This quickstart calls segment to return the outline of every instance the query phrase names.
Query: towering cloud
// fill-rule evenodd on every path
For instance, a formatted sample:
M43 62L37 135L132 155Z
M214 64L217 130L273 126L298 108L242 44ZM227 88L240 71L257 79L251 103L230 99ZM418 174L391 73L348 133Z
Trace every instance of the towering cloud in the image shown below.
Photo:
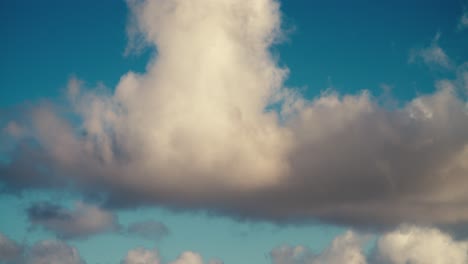
M468 193L468 118L466 102L459 94L465 84L459 80L445 80L438 82L434 93L417 97L398 109L390 110L383 107L366 91L354 95L324 94L312 99L303 98L298 92L282 86L288 70L279 67L270 51L271 45L281 38L279 4L272 0L239 1L235 0L188 0L127 1L131 14L129 29L130 50L149 45L157 51L144 73L129 72L122 77L114 91L84 89L79 80L71 79L68 89L68 109L52 104L39 104L30 115L14 122L3 134L17 148L5 154L10 158L0 166L0 176L6 191L21 191L26 189L68 187L82 191L84 195L105 202L107 206L161 205L178 208L205 209L237 217L256 218L281 221L318 219L354 225L388 226L408 222L450 226L468 224ZM461 76L466 76L466 68L460 67Z

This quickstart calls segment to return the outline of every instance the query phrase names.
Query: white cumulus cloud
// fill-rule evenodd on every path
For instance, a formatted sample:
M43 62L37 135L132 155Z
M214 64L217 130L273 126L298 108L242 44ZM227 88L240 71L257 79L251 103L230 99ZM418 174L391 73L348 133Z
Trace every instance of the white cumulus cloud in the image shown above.
M454 239L448 234L436 228L423 227L419 226L402 225L394 230L379 235L375 245L369 253L365 253L364 246L369 238L367 235L361 235L351 231L347 231L342 235L336 237L329 246L319 253L316 253L304 246L284 246L273 249L270 253L272 264L338 264L346 263L355 264L457 264L463 264L468 263L468 241L458 241Z
M315 253L306 247L300 246L291 247L286 245L273 249L270 254L271 258L273 264L340 264L344 263L353 264L366 264L367 262L366 257L362 249L363 244L366 240L366 238L351 231L347 231L346 233L335 238L329 246L320 253Z
M270 48L281 35L281 17L279 3L273 0L202 0L196 1L174 0L129 0L130 18L130 50L142 44L158 50L143 73L127 72L113 90L87 89L76 78L70 81L67 100L68 110L51 103L38 104L29 115L16 122L24 133L9 133L15 149L7 153L11 162L0 164L0 178L6 191L15 192L31 189L72 188L95 198L100 197L106 206L125 207L156 205L187 209L204 209L237 217L281 221L318 219L340 224L383 227L395 226L403 222L440 225L468 224L468 193L468 117L465 97L459 95L463 85L457 80L439 81L435 92L421 95L392 110L382 107L369 91L353 94L324 93L314 98L305 98L294 90L283 86L288 70L279 67ZM430 46L414 54L415 58L445 67L451 64L436 37ZM48 229L68 230L67 223L58 220L53 223L43 222ZM93 226L84 220L82 226Z
M408 263L417 264L459 264L468 263L468 241L456 241L449 235L434 228L426 228L410 226L404 226L399 229L383 235L377 242L378 261L382 263L395 264L404 264Z
M122 264L161 264L158 253L154 250L150 250L143 248L135 248L137 249L133 249L128 252L126 257L125 258L122 262Z
M155 250L151 250L143 248L137 248L129 251L126 256L122 263L123 264L158 264L162 263L159 256L158 252ZM205 264L201 255L195 252L191 251L185 251L178 256L176 260L166 263L169 264ZM210 260L207 264L222 264L223 262L219 260Z

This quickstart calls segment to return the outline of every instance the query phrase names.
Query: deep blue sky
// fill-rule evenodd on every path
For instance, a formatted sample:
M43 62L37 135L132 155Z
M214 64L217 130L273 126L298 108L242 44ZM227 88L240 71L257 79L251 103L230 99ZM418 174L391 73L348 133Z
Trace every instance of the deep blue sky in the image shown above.
M468 42L468 36L457 31L457 24L463 11L463 1L396 1L381 3L370 1L356 1L344 3L340 1L282 1L284 27L287 31L287 40L275 48L282 64L290 69L288 84L299 87L309 86L307 94L314 95L319 91L332 85L340 91L354 93L362 89L379 90L379 85L383 83L393 86L393 92L397 97L408 99L417 93L431 91L433 80L448 72L437 70L428 70L422 65L407 63L410 49L427 46L437 33L441 32L440 44L455 61L463 62L468 55L464 48ZM149 55L148 51L140 56L123 56L127 41L125 32L127 13L126 4L122 1L60 1L56 0L36 1L19 0L15 1L2 1L0 10L2 19L1 31L4 41L0 42L2 79L0 84L4 93L0 101L2 105L11 105L36 98L56 96L65 85L69 77L74 75L93 86L99 81L112 88L127 70L143 71Z

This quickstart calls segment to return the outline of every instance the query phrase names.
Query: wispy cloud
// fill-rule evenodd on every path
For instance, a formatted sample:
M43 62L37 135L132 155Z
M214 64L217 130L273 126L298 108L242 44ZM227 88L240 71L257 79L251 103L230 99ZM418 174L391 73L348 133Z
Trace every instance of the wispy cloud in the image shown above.
M333 239L332 243L320 251L315 251L304 245L294 246L285 245L274 248L269 255L272 264L340 264L344 263L355 264L397 264L413 262L422 263L459 264L468 262L468 240L456 240L448 234L436 228L407 225L402 225L397 228L383 233L377 236L370 249L366 250L370 242L374 240L373 236L349 230ZM7 238L0 232L0 260L8 263L47 264L52 263L75 264L83 264L87 261L82 258L77 248L59 240L44 240L36 242L33 246L19 244ZM173 261L162 261L158 250L139 247L122 253L122 264L160 264L164 263L171 264L222 264L222 260L212 259L206 262L199 253L191 251L184 251Z
M416 261L419 263L438 263L442 264L459 263L464 263L468 262L468 241L459 241L454 239L448 234L434 228L409 226L403 226L398 229L383 235L378 239L373 258L376 263L410 263Z
M141 237L150 240L157 241L165 237L170 234L168 227L163 223L158 221L152 220L145 220L147 221L134 222L129 224L125 229L124 233Z
M436 34L436 35L429 46L422 48L417 49L413 49L410 51L409 62L412 63L416 62L420 60L429 66L437 66L449 69L452 68L452 63L446 53L439 45L439 40L441 36L440 32Z
M41 227L53 233L60 239L85 239L95 235L111 232L120 234L126 236L130 235L154 241L158 241L171 234L168 228L164 223L153 220L146 220L130 223L126 226L119 223L117 215L110 211L95 205L80 202L76 202L74 208L70 209L61 205L49 202L36 202L29 207L26 212L32 228Z
M467 28L468 28L468 11L465 11L462 15L459 20L458 27L459 30L463 30Z
M115 215L98 207L80 202L76 203L75 208L71 210L63 207L59 205L47 202L42 202L34 204L28 208L27 212L29 220L33 226L40 226L47 230L51 231L56 234L59 238L70 239L85 238L100 233L114 231L118 230L119 226L117 219Z

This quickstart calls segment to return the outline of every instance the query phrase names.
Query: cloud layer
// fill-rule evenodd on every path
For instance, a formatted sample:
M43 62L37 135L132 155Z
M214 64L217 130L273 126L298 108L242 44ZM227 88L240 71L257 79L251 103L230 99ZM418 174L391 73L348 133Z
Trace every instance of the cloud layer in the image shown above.
M130 1L130 50L146 45L156 49L157 53L149 63L145 73L129 72L123 76L113 92L102 89L86 89L79 80L72 79L69 84L66 106L43 103L31 109L30 114L8 123L3 135L14 148L5 154L8 158L0 167L0 177L9 192L40 188L70 188L113 207L160 205L174 208L205 209L237 217L278 221L307 221L316 219L361 226L394 226L402 222L451 226L468 224L468 118L466 100L460 94L465 93L467 70L461 65L458 79L438 81L434 94L420 95L394 111L386 109L368 92L352 95L325 93L313 99L306 99L294 90L282 86L288 70L279 67L269 49L281 37L279 4L272 0L240 1L229 0L173 1L162 0ZM445 64L445 57L439 56L435 62Z
M43 240L36 242L33 246L25 245L21 245L0 233L0 263L9 264L86 264L86 262L80 255L78 249L60 240ZM152 248L152 250L140 247L128 251L120 263L123 264L161 264L165 263L170 264L222 264L223 262L215 259L205 262L200 254L190 251L186 251L180 254L174 261L168 262L162 261L158 252Z
M435 228L403 225L395 229L378 236L371 249L365 250L369 245L370 236L357 233L349 230L335 238L329 245L320 252L316 252L305 246L294 246L284 245L273 249L269 255L272 264L340 264L344 263L355 264L404 264L408 263L421 264L464 264L468 262L468 240L454 240L450 235ZM33 264L82 264L86 263L76 248L60 240L44 240L36 242L33 246L19 244L7 238L0 232L0 262L10 264L22 263ZM164 263L171 264L223 264L221 260L213 259L205 262L200 254L192 251L183 251L174 261L163 261L157 250L139 247L130 250L126 253L123 252L122 264L160 264Z
M462 264L468 262L468 241L457 241L452 239L449 235L434 228L411 226L402 226L392 231L383 234L377 239L375 247L367 255L364 251L364 246L368 238L362 235L349 231L335 238L330 245L320 253L316 253L304 246L297 246L293 247L285 245L272 250L270 256L273 264L340 264L344 263L357 264L404 264L408 263L417 264Z

